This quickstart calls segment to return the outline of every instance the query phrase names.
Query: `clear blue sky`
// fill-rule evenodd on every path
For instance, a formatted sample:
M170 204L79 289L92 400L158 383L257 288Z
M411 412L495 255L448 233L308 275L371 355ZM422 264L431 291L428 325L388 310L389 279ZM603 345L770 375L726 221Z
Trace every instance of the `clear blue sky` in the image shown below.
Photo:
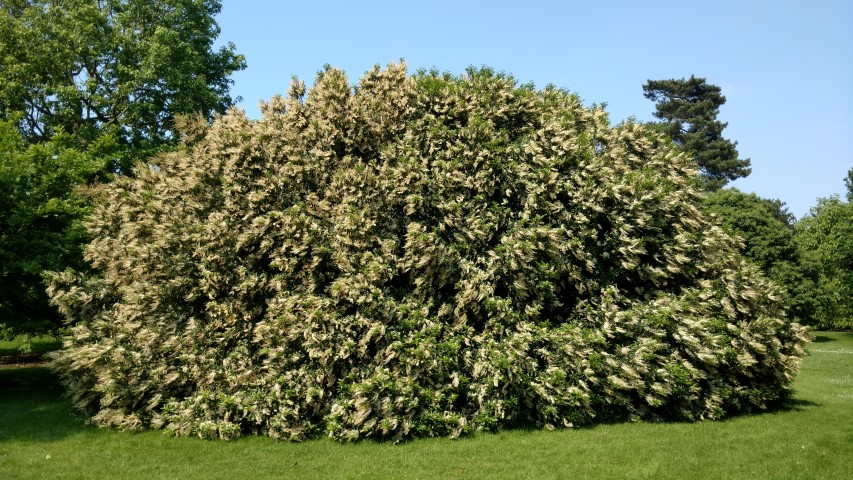
M817 198L845 192L843 179L853 164L853 1L847 0L583 1L369 1L325 1L223 0L223 12L216 18L221 28L220 42L233 42L247 60L247 69L234 75L233 95L243 97L241 105L253 119L259 117L258 102L285 92L293 74L310 83L325 63L343 69L354 83L371 66L406 59L411 71L432 67L461 74L468 65L486 65L512 74L522 83L533 82L540 88L550 83L578 93L588 104L606 102L614 124L630 116L651 121L654 104L643 97L642 86L648 79L680 78L695 75L721 87L727 100L718 117L729 124L723 135L737 143L742 158L752 158L753 174L732 184L739 189L782 200L798 218L806 214Z

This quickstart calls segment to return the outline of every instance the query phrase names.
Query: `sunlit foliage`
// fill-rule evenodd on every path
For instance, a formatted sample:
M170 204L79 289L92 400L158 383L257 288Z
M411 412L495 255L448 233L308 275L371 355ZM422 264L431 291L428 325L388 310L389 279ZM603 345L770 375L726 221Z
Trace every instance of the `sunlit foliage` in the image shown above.
M521 421L554 428L610 420L707 419L765 407L783 396L803 355L804 330L786 320L777 288L738 254L737 243L698 208L701 196L692 162L665 138L635 123L612 128L603 109L583 107L577 96L558 89L537 90L488 69L472 69L460 77L428 71L409 76L403 64L367 72L354 88L342 72L327 67L310 90L295 80L287 97L270 100L257 122L234 110L209 127L188 128L186 151L163 156L95 192L96 209L87 226L94 239L85 252L96 273L87 276L68 271L54 275L49 294L75 328L55 362L78 407L91 413L96 424L132 429L167 428L177 434L228 439L250 433L295 440L321 435L347 440L369 437L455 436L477 429L497 429Z
M816 272L817 280L810 293L816 305L814 324L820 328L829 329L853 329L853 202L853 182L848 181L853 175L852 168L846 180L848 186L847 203L838 196L818 199L817 205L811 209L809 213L797 223L796 238L804 264Z

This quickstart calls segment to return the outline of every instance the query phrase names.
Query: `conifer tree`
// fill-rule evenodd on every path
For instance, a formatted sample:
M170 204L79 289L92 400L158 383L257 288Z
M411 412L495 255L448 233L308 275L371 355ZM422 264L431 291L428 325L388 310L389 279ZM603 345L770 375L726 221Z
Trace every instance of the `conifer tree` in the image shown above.
M706 79L692 76L688 79L649 80L643 87L645 97L656 103L655 116L663 121L662 126L667 135L689 155L699 168L705 189L713 191L722 188L728 181L747 176L751 172L749 159L738 159L737 143L724 138L721 133L727 124L717 120L719 109L726 101L719 86L706 83Z

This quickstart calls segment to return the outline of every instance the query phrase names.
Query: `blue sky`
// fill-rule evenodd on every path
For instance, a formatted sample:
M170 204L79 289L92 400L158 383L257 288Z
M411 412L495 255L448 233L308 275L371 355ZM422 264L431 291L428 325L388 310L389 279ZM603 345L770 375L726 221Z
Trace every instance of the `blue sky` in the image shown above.
M723 135L737 143L742 158L752 158L753 174L730 184L741 190L784 201L797 218L806 214L817 198L845 192L843 179L853 164L853 2L846 0L587 1L444 1L323 1L223 0L223 12L215 18L221 27L220 42L232 42L247 59L247 69L234 75L232 94L244 98L240 105L253 118L259 117L258 102L285 92L293 74L310 83L325 63L345 70L353 83L371 66L406 59L411 71L427 67L461 74L468 65L485 65L513 74L521 83L552 84L577 92L588 104L606 102L614 124L630 116L651 121L654 104L643 97L642 86L648 79L680 78L695 75L721 87L727 99L718 118L729 124Z

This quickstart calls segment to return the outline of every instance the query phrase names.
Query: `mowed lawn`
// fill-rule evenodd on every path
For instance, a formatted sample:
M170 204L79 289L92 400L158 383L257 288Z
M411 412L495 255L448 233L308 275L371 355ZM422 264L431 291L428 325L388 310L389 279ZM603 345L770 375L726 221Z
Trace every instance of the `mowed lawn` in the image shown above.
M853 479L853 333L818 332L796 383L792 402L771 412L732 418L721 422L649 424L645 423L602 425L572 430L544 431L514 430L459 439L421 439L397 446L383 441L342 444L323 439L302 443L286 443L258 437L243 438L233 442L208 441L192 438L175 438L158 431L133 434L89 427L71 408L53 374L45 368L0 368L0 479L44 478L228 478L288 478L441 479L496 478L519 479L619 478L680 479Z

